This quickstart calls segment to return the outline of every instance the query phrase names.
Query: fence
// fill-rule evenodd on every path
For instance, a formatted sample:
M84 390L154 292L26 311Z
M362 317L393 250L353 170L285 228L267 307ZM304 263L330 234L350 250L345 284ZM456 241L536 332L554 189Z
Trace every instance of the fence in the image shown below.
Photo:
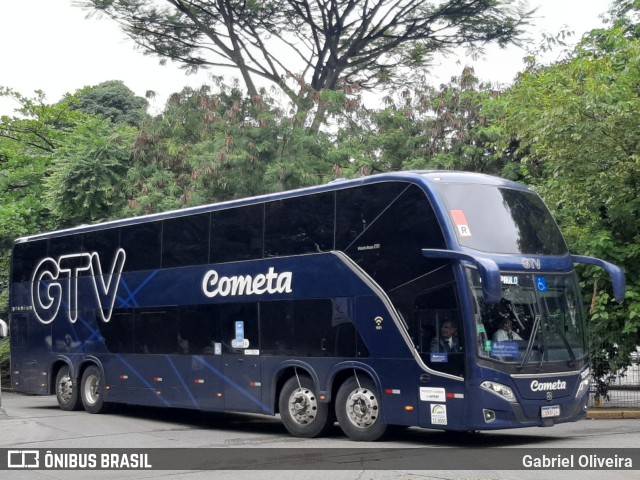
M637 356L635 360L627 369L619 371L608 380L608 395L604 398L600 398L600 402L596 401L596 392L594 387L592 387L589 402L589 407L597 407L640 408L640 367Z

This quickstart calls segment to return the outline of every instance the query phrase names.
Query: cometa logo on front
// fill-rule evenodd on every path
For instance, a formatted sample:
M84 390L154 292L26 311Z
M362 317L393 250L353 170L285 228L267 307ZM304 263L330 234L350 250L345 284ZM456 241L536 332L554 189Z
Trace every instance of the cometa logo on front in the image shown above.
M553 382L540 382L537 380L532 380L530 387L532 391L545 391L564 390L568 387L565 381L557 380Z

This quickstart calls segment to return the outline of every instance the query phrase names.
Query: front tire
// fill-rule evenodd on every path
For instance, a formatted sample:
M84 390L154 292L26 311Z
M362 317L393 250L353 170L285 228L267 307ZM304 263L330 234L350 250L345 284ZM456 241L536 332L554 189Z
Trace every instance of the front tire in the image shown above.
M104 395L105 391L104 378L101 369L94 365L87 367L82 376L80 391L83 406L87 412L95 414L106 412L108 409L109 404L104 401Z
M387 426L382 417L380 398L374 383L369 377L362 376L359 380L352 376L342 384L337 394L335 406L337 419L342 430L350 439L358 441L376 441L385 433Z
M325 434L333 425L332 418L329 413L329 405L318 401L311 378L305 375L291 377L284 385L279 398L279 408L282 421L286 428L294 437L313 438Z
M81 400L78 391L78 384L74 384L69 366L66 365L61 367L56 376L55 389L56 397L60 408L65 411L74 411L80 409L81 405Z

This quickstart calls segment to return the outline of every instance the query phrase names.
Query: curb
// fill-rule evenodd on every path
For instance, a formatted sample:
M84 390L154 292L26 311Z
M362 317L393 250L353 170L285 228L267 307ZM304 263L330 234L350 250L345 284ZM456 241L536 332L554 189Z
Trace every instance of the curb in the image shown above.
M636 409L623 410L619 409L611 409L602 408L598 409L589 409L587 413L587 419L640 419L640 410Z

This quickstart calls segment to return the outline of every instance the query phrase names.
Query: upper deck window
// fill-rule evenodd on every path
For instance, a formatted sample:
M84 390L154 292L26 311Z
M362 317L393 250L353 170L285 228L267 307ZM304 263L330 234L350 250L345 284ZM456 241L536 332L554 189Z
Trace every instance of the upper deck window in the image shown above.
M503 254L562 255L567 253L567 247L559 229L542 199L536 193L488 185L460 184L438 184L436 188L443 198L460 245L481 251Z

